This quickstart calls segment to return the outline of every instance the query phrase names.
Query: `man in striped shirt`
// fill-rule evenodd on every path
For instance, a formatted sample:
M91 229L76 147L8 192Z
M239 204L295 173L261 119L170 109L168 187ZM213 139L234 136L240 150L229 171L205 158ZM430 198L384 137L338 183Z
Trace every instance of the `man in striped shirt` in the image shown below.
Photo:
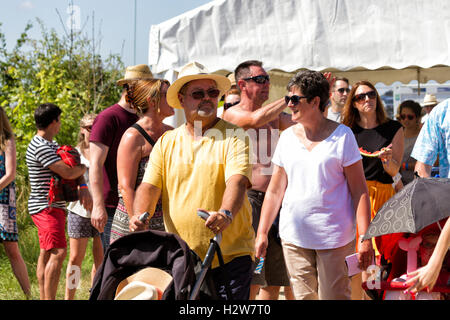
M28 209L33 221L37 227L38 231L40 250L37 267L37 273L40 291L40 299L45 300L55 300L57 289L63 262L65 258L67 247L65 233L65 213L66 203L62 201L57 201L49 205L48 196L52 174L56 174L65 179L77 179L80 184L84 183L83 173L87 170L83 164L73 167L68 166L56 153L59 146L53 139L59 131L61 124L60 118L61 110L57 105L46 103L39 106L35 111L34 116L37 129L37 133L32 139L27 148L26 157L31 189L28 204ZM80 200L87 209L92 206L92 200L86 189L80 189Z

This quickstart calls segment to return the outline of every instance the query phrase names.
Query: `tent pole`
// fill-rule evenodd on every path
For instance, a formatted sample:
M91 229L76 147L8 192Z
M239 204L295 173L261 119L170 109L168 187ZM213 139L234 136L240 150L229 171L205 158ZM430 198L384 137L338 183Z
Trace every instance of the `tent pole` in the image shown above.
M420 97L420 68L417 68L417 77L418 85L418 89L417 94L418 92L418 97Z

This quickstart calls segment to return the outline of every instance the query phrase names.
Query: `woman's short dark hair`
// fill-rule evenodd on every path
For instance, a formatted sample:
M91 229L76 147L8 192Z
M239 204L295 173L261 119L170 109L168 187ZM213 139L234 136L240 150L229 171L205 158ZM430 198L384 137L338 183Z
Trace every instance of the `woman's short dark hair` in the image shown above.
M35 122L37 129L44 129L48 127L54 120L58 120L58 118L62 112L62 111L57 105L50 103L44 103L37 107L34 113Z
M399 116L405 107L413 111L417 119L418 118L421 116L422 108L418 102L411 100L405 100L399 105L398 112Z
M328 81L322 73L320 72L308 70L304 70L297 73L289 82L287 86L287 90L290 91L294 87L300 90L305 97L306 95L308 103L316 96L320 98L319 110L323 113L329 101L329 96L330 86Z

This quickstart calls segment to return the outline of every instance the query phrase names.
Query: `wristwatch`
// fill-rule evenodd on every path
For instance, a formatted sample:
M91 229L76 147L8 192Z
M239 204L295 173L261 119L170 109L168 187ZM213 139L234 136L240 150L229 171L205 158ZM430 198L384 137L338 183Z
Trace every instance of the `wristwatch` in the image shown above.
M231 211L224 209L220 209L218 212L224 213L229 219L230 220L230 224L233 220L233 216L231 212Z

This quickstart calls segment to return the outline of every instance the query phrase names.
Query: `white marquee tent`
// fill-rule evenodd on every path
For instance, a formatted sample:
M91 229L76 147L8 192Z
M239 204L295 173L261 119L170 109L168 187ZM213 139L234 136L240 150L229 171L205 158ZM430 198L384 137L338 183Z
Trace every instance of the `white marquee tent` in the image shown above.
M271 91L269 102L285 93L285 86L295 72L304 69L330 71L337 76L345 76L352 82L364 79L377 83L392 84L395 80L406 84L415 79L421 84L433 79L440 83L450 80L450 0L216 0L160 24L151 26L149 41L149 64L154 74L172 81L176 79L177 73L189 61L197 61L205 65L211 72L227 75L242 61L253 59L261 60L271 76ZM171 121L173 125L179 125L182 117L178 112Z

